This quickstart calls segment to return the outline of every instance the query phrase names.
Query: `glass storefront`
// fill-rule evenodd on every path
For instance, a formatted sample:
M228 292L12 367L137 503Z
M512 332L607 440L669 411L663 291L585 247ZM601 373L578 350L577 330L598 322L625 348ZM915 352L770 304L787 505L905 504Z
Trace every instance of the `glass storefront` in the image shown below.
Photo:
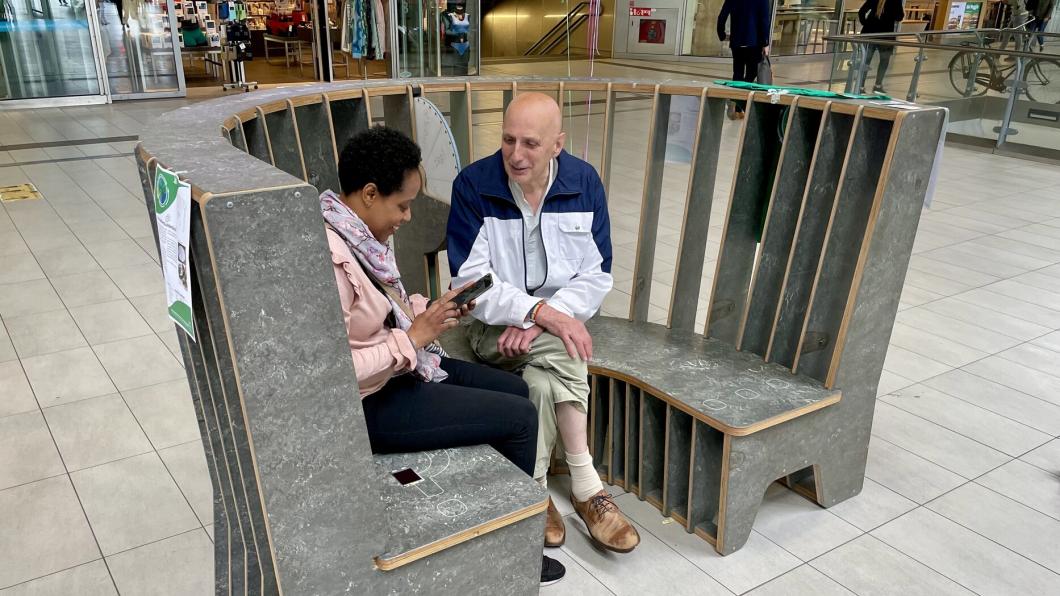
M90 28L90 5L83 0L8 0L0 3L0 100L22 100L53 97L90 96L103 94Z
M397 78L475 75L479 70L479 3L469 0L175 0L0 0L0 106L25 107L186 95L187 85L233 88L236 59L245 66L242 80L251 83L285 83L323 79ZM332 74L319 72L322 60L316 28L326 23L329 31ZM225 46L226 27L237 19L247 24L237 39L248 39L240 51Z
M178 22L173 17L173 0L126 2L122 0L103 1L97 0L101 44L108 85L112 94L120 97L159 92L179 92L182 87L182 70L178 58L179 47L175 49L172 31Z
M480 3L448 0L401 0L396 4L397 56L395 78L475 75L479 72L479 16L477 12Z

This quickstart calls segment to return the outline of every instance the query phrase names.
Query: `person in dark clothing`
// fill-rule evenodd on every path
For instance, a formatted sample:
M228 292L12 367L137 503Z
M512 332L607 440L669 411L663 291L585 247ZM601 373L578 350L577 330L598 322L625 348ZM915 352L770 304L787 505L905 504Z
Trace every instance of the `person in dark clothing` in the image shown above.
M1054 10L1055 0L1028 0L1026 7L1030 14L1034 19L1029 26L1030 30L1038 32L1037 40L1040 51L1044 51L1045 36L1040 34L1044 32Z
M861 34L893 33L897 31L898 25L904 18L904 8L901 0L866 0L858 12L858 17L862 27ZM884 93L883 83L884 78L894 51L894 46L882 46L875 44L868 44L863 64L862 83L858 93L864 94L864 84L869 66L874 54L879 55L876 77L873 92ZM895 36L883 36L880 38L894 40Z
M772 31L772 9L770 0L725 0L717 20L717 29L719 40L724 41L728 38L733 57L733 81L754 82L757 77L759 64L768 53ZM737 102L735 113L730 113L730 118L741 118L743 114L743 106ZM728 34L726 34L726 22L731 20Z

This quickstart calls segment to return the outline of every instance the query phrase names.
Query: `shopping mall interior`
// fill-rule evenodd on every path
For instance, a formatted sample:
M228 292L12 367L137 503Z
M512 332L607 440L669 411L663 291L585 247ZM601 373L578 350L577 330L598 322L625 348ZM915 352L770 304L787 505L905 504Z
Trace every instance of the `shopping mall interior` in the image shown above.
M462 3L353 0L231 2L27 0L0 8L0 326L0 595L206 595L232 592L216 583L218 492L186 338L171 318L153 215L146 209L140 141L172 112L209 102L251 101L260 94L320 83L325 94L357 80L392 85L457 76L437 110L466 163L493 155L501 146L505 107L532 79L639 83L613 94L558 88L568 153L607 171L614 283L598 314L667 327L677 291L695 160L655 146L658 121L680 130L678 102L669 105L668 122L658 117L660 85L679 90L733 78L731 52L715 29L723 0L631 0L628 10L614 1L492 0ZM1060 33L1060 17L1043 21L1042 35L1010 30L1025 2L907 0L891 53L885 79L859 64L874 41L857 40L859 2L852 0L772 1L772 101L810 89L834 103L897 113L917 104L947 108L943 146L905 158L905 168L933 162L930 186L911 247L875 392L861 494L825 508L796 489L793 475L768 485L744 546L723 556L680 515L660 515L661 506L609 469L603 485L640 534L640 545L627 555L601 549L570 502L570 477L561 471L548 478L548 493L566 524L566 543L543 553L564 565L567 575L540 593L590 595L1060 594ZM716 178L691 317L697 334L709 328L734 195L738 197L748 122L729 107L714 133ZM394 103L365 93L367 121L389 124ZM455 102L468 80L496 83L468 100L465 118ZM643 221L651 216L654 247L644 280ZM850 99L874 74L887 96ZM247 24L246 40L228 42L233 21ZM310 25L325 11L329 35ZM652 288L649 301L637 307L644 283ZM482 593L508 593L503 587L482 586ZM444 267L437 284L450 283Z

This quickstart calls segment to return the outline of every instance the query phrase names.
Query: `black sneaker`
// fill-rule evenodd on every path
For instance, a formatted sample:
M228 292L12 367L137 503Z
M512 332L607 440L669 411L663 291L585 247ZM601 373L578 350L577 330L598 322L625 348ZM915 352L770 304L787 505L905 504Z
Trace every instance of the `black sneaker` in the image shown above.
M547 556L543 556L541 574L540 586L543 587L554 584L561 580L565 575L565 567L558 561Z

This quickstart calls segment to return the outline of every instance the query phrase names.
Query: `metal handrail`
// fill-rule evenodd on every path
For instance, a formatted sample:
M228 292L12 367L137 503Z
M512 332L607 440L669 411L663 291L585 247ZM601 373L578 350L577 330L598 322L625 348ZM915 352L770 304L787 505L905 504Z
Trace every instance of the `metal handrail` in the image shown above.
M568 30L568 34L576 30L589 19L589 15L586 13L580 15L570 26ZM564 40L564 37L560 36L555 38L546 48L539 53L542 55L548 55L558 44Z
M941 44L937 43L900 41L895 39L888 39L876 38L874 33L866 35L838 36L824 36L824 41L865 45L869 44L892 47L906 47L920 49L932 49L948 51L969 51L973 50L977 53L1010 56L1031 59L1035 58L1060 59L1060 54L1041 52L1028 52L995 48L980 45L970 46L964 46L956 44ZM992 31L1003 32L999 28L989 30L967 30L962 32L966 34L984 31ZM938 32L932 31L913 34L904 34L917 36L949 32ZM1060 38L1060 34L1051 34L1042 35ZM898 35L892 33L884 35L891 37Z
M1059 33L1029 31L1023 28L1026 24L1010 28L989 28L942 30L932 30L909 32L901 32L859 33L855 35L834 35L829 37L844 40L862 38L889 38L907 36L925 36L932 35L947 36L989 33L1014 33L1027 36L1034 36L1043 35L1049 37L1060 37Z
M582 1L569 11L565 17L559 21L524 53L524 56L529 56L534 54L539 47L545 43L555 34L562 29L571 18L577 16L577 14L583 7L588 7L590 3L586 1ZM555 44L554 41L544 52L550 51ZM588 16L587 12L584 16Z
M1059 34L1023 30L1030 21L1016 27L979 29L912 32L906 33L893 32L853 35L827 35L823 40L833 43L833 72L835 72L835 60L843 54L849 54L849 71L846 82L846 92L854 92L864 87L869 55L867 48L871 46L912 48L918 50L906 100L916 102L922 63L927 59L925 51L932 50L970 54L974 56L967 72L963 75L967 80L967 88L963 95L970 98L977 80L979 62L985 57L1005 56L1015 60L1015 68L1006 103L1001 125L994 130L998 133L996 145L999 149L1006 143L1009 135L1015 133L1011 127L1017 102L1027 86L1023 79L1028 68L1043 62L1054 62L1060 64L1060 53L1030 51L1031 44L1037 37L1060 38ZM962 43L936 43L925 41L935 36L941 38L957 35L970 39ZM1003 47L1010 40L1015 40L1015 49L1010 50ZM991 47L994 42L1003 42L1002 47Z

